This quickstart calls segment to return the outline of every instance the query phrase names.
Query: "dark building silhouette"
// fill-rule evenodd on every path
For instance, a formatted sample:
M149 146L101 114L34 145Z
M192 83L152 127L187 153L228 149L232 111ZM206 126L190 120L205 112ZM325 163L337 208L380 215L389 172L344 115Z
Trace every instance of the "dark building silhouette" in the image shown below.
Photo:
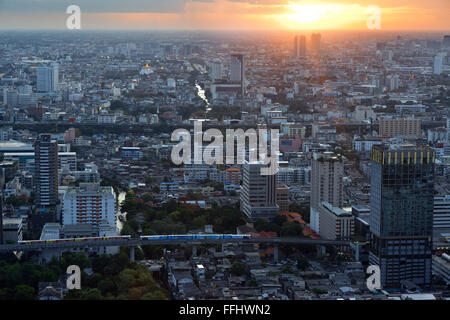
M58 201L58 153L57 142L52 140L50 134L40 134L35 143L35 177L34 175L35 203L37 207L51 207L56 205Z
M410 281L418 285L426 285L431 283L431 277L434 189L434 172L435 152L432 148L412 145L393 145L389 147L380 145L373 147L371 157L371 214L370 218L371 246L369 258L370 264L380 266L382 287L399 289L402 281Z

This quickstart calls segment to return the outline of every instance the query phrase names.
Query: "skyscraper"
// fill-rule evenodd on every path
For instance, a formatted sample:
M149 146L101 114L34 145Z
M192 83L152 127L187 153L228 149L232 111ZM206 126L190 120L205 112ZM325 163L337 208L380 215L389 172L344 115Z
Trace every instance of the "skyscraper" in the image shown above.
M230 81L233 82L240 82L241 86L241 93L243 97L245 94L245 62L244 55L239 53L233 53L235 54L231 54L230 71Z
M450 35L444 35L443 40L443 47L450 47Z
M116 198L113 188L110 186L101 186L97 183L81 183L79 187L70 187L64 194L62 201L62 225L79 224L86 224L99 225L102 220L106 220L110 226L115 226L116 220L116 212L115 208Z
M311 171L311 186L310 209L310 222L311 228L318 233L320 233L320 209L323 201L327 202L334 207L342 208L343 204L343 182L344 166L342 156L336 154L332 152L326 152L322 153L314 153Z
M277 216L279 212L279 207L277 203L276 189L277 175L261 175L261 169L265 166L260 162L250 162L246 161L243 166L243 183L241 191L241 209L250 221L256 221L259 219L263 219L270 220Z
M403 280L409 280L419 285L429 284L431 279L432 234L433 222L434 184L434 171L435 153L432 148L412 145L392 145L388 147L381 145L373 147L371 157L371 214L370 218L371 246L369 257L370 265L379 265L381 272L381 285L386 288L398 288Z
M53 64L49 67L37 67L37 92L43 93L47 93L56 92L58 87L59 79L59 68L57 64Z
M305 57L306 55L306 37L303 35L296 35L294 39L294 57L298 58Z
M319 33L313 33L311 36L311 52L314 54L319 54L321 49L321 34Z
M434 61L433 72L434 74L439 75L442 73L443 55L443 53L439 53L434 57Z
M47 207L56 205L58 198L58 149L57 142L51 139L51 134L40 134L35 143L35 175L34 179L35 189L35 202L38 207Z
M223 76L222 63L219 59L215 59L211 62L210 67L210 71L209 73L210 77L213 81L215 80L222 79Z

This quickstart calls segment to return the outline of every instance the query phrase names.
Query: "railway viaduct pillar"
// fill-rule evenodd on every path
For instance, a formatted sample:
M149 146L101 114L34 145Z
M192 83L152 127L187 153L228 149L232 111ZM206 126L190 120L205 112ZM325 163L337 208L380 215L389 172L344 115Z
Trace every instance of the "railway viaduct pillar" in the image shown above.
M274 248L274 262L278 262L279 249L277 244Z
M326 251L326 250L325 246L321 245L317 245L316 248L317 251L316 252L318 257L321 257L325 255Z
M130 248L130 262L134 262L135 260L135 248L136 247L132 246Z

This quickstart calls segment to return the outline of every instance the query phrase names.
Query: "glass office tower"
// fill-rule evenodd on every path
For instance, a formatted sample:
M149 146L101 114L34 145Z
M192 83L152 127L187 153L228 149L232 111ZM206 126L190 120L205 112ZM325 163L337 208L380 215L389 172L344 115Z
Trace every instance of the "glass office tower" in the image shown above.
M381 272L381 281L383 288L399 288L403 280L408 280L419 285L426 285L431 283L432 234L434 190L434 171L435 153L432 148L412 145L392 145L388 147L380 145L373 147L371 157L371 216L370 220L371 240L371 246L369 261L371 265L379 265Z

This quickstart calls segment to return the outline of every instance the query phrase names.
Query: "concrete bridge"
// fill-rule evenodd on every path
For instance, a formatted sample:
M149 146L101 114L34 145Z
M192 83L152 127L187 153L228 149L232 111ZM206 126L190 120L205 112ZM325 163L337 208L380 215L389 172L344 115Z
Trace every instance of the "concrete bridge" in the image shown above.
M183 239L151 240L131 239L115 239L99 240L77 241L53 243L14 244L0 245L0 252L39 251L45 249L55 249L60 250L67 249L93 247L105 247L126 246L131 247L151 245L190 245L213 244L221 244L232 243L249 244L254 243L272 245L298 245L303 244L310 245L333 246L349 246L351 241L329 240L302 238L295 238L262 238L240 239L199 239L187 240Z

